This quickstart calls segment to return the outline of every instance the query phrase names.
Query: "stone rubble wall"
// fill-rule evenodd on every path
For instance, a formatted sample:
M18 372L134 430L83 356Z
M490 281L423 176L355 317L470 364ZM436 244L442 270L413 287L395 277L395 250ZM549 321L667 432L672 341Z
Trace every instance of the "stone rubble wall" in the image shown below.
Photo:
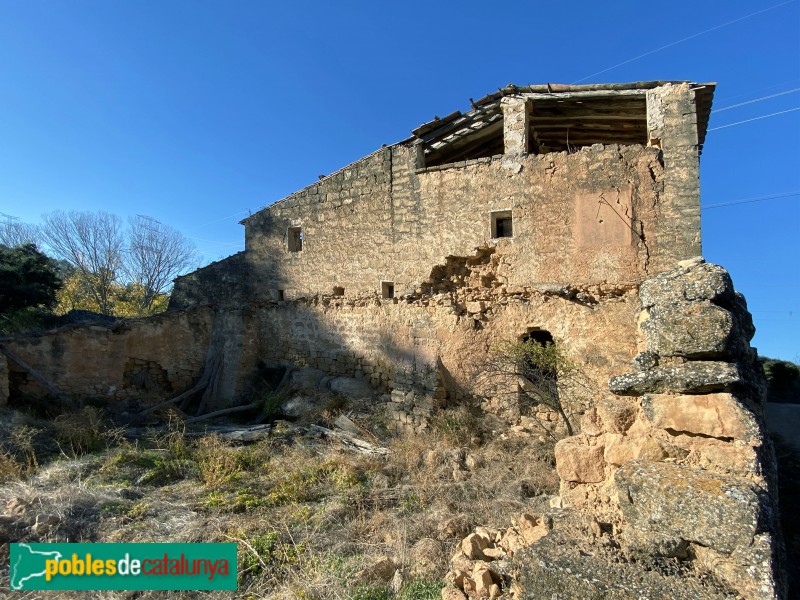
M444 264L450 256L468 256L477 248L493 243L506 248L511 258L499 277L506 286L566 283L585 285L607 282L636 283L700 252L698 156L696 118L684 118L694 111L694 92L686 85L665 85L648 93L648 125L659 147L597 145L577 151L531 155L509 148L509 154L423 168L418 146L406 141L380 150L245 219L249 294L254 299L276 299L281 291L287 299L330 293L341 287L348 297L379 291L384 280L393 283L398 294L418 293L433 264ZM491 214L496 211L513 211L513 237L492 241ZM288 227L302 227L303 251L289 251L287 240Z
M513 288L535 282L593 284L609 281L635 283L642 279L651 250L638 234L640 220L655 228L656 189L664 184L658 149L632 146L589 147L574 154L563 153L520 157L514 165L499 159L478 159L431 170L414 171L415 149L397 146L366 159L350 179L353 186L381 167L379 174L370 175L387 186L381 189L348 186L337 192L322 191L334 183L325 181L294 198L278 203L246 220L247 257L256 298L274 298L280 288L287 299L316 294L331 294L335 286L343 288L347 296L381 291L381 281L393 282L397 294L418 294L433 265L444 264L450 256L470 256L477 248L494 243L510 254L504 270L498 274L503 284ZM491 242L491 212L511 210L513 217L513 237ZM289 252L285 233L290 226L303 227L303 251Z
M217 306L228 306L241 305L247 301L249 276L244 252L240 252L227 258L210 264L186 275L179 277L175 280L169 303L169 310L181 310L196 306L210 305Z
M556 447L557 470L561 480L561 503L586 512L611 525L626 550L646 556L690 558L747 598L772 598L781 593L774 456L765 432L763 415L764 377L749 342L755 331L743 297L735 291L727 271L698 259L682 261L679 266L644 282L639 291L641 305L638 317L639 351L633 361L634 371L611 378L609 386L614 395L606 398L583 416L580 434L560 441Z
M602 295L598 286L581 291L521 290L515 293L494 295L480 290L443 292L430 296L383 299L373 295L357 299L322 297L306 301L274 302L252 308L244 326L253 339L245 343L266 363L284 362L301 367L314 367L332 375L344 375L361 379L391 397L388 410L401 428L423 428L434 410L452 402L462 402L468 398L477 369L484 365L488 351L501 340L516 340L533 328L546 329L573 354L576 361L587 356L595 357L587 367L587 373L596 383L604 380L631 359L636 350L632 335L635 288L613 288L608 287ZM514 420L519 417L515 380L507 395L488 402L485 408ZM600 349L627 324L631 334L610 352ZM576 300L575 295L582 295L585 303Z
M145 319L118 322L110 325L86 325L70 326L47 333L4 341L4 345L18 357L35 369L62 392L77 400L93 399L131 406L171 397L191 387L199 377L204 365L214 318L213 310L206 307L187 312L172 312ZM0 353L0 402L10 394L19 396L19 402L29 398L45 398L49 395L39 384L16 364Z
M8 342L11 349L67 394L80 398L96 397L111 402L136 398L144 402L182 393L196 382L212 349L224 353L219 395L208 408L252 401L259 389L254 387L260 364L317 368L329 375L355 377L385 395L385 409L396 430L424 432L434 411L448 404L469 400L477 370L485 364L487 354L500 340L517 340L531 329L546 329L577 361L588 362L586 371L596 388L630 361L636 352L634 324L636 286L548 286L507 289L482 283L495 280L492 274L502 262L502 253L477 253L432 274L426 282L433 294L382 299L375 293L356 298L321 296L290 301L252 302L240 308L203 308L168 312L152 320L134 321L111 327L86 326ZM557 418L541 408L535 416L520 414L516 380L500 396L486 397L482 408L515 423L522 415L557 426ZM44 396L44 391L15 371L12 389L35 396ZM611 349L607 340L619 338ZM587 396L585 406L595 399Z

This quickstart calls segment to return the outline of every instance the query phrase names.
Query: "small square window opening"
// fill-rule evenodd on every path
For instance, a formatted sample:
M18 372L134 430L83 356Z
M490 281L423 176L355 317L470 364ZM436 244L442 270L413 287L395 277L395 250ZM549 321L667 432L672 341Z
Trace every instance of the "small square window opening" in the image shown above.
M501 211L497 212L491 213L491 234L492 238L508 238L513 237L512 215L512 211Z
M394 298L394 282L382 282L382 297L386 299Z
M302 251L303 247L303 235L301 227L289 227L288 230L288 250L291 252L297 252Z
M344 287L334 286L333 289L333 295L336 296L344 296L344 291L345 293Z

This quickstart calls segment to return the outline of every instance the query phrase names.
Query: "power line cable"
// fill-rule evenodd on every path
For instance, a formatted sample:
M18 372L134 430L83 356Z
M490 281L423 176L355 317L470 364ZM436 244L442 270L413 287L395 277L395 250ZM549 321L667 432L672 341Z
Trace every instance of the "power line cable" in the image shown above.
M795 2L795 0L789 0L724 23L675 41L622 62L573 82L575 84L585 81L594 77L635 61L660 51L671 47L692 39L747 19L783 6Z
M754 197L727 202L714 204L706 206L701 206L701 210L713 209L743 204L759 202L800 196L800 190L798 191L794 191L771 195Z
M771 117L780 115L795 111L800 110L800 107L793 108L748 119L712 128L707 129L708 132L739 125L747 123L758 120L765 119Z
M769 95L754 99L718 109L712 110L710 114L713 114L736 108L752 104L769 99L793 93L800 91L800 88L795 88L793 89Z
M782 87L788 84L796 84L800 82L800 78L793 78L791 79L782 81L767 85L758 85L758 88L763 91L771 90L775 88ZM742 92L731 96L726 94L727 100L735 100L735 99L750 95L752 93L752 89L747 90L749 91Z

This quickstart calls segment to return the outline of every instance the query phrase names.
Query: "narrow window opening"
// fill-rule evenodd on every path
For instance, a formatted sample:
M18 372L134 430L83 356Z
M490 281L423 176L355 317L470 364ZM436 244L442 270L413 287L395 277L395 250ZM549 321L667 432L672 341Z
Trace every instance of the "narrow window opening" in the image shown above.
M393 298L395 293L394 286L394 282L382 282L382 297L386 299Z
M288 250L291 252L297 252L302 251L303 247L303 235L301 227L289 227L288 230Z
M508 238L513 237L512 211L499 211L497 212L491 213L491 238Z
M333 295L336 296L344 296L345 292L344 287L334 286L333 289Z
M532 348L522 353L522 360L517 366L520 379L520 391L523 398L552 407L557 405L559 397L557 372L555 362L555 348L538 350ZM555 344L552 334L548 331L532 328L519 338L523 345L529 344L540 345L546 348Z
M277 294L279 302L280 301L284 301L284 290L277 290Z

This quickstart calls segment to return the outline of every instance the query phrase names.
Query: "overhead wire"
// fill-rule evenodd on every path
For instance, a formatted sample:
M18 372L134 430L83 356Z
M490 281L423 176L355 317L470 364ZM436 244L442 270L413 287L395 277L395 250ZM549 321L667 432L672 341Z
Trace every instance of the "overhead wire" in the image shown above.
M768 114L755 117L732 123L711 128L707 129L708 132L718 130L735 126L747 123L780 115L800 110L800 107L795 107L793 108Z
M740 107L752 104L766 100L793 93L800 91L800 88L795 88L793 89L761 97L736 104L712 110L710 114L713 114Z
M725 207L737 205L781 199L800 196L800 190L764 196L751 197L733 201L701 206L701 210L705 210Z
M582 78L573 82L573 84L577 84L592 78L650 55L692 39L736 23L794 2L797 0L788 0L763 9L699 32L670 43L627 60Z
M765 85L758 85L758 89L764 92L790 84L796 84L800 81L800 77L790 79ZM726 95L727 100L734 100L752 94L752 88L750 88L746 91L731 95Z

